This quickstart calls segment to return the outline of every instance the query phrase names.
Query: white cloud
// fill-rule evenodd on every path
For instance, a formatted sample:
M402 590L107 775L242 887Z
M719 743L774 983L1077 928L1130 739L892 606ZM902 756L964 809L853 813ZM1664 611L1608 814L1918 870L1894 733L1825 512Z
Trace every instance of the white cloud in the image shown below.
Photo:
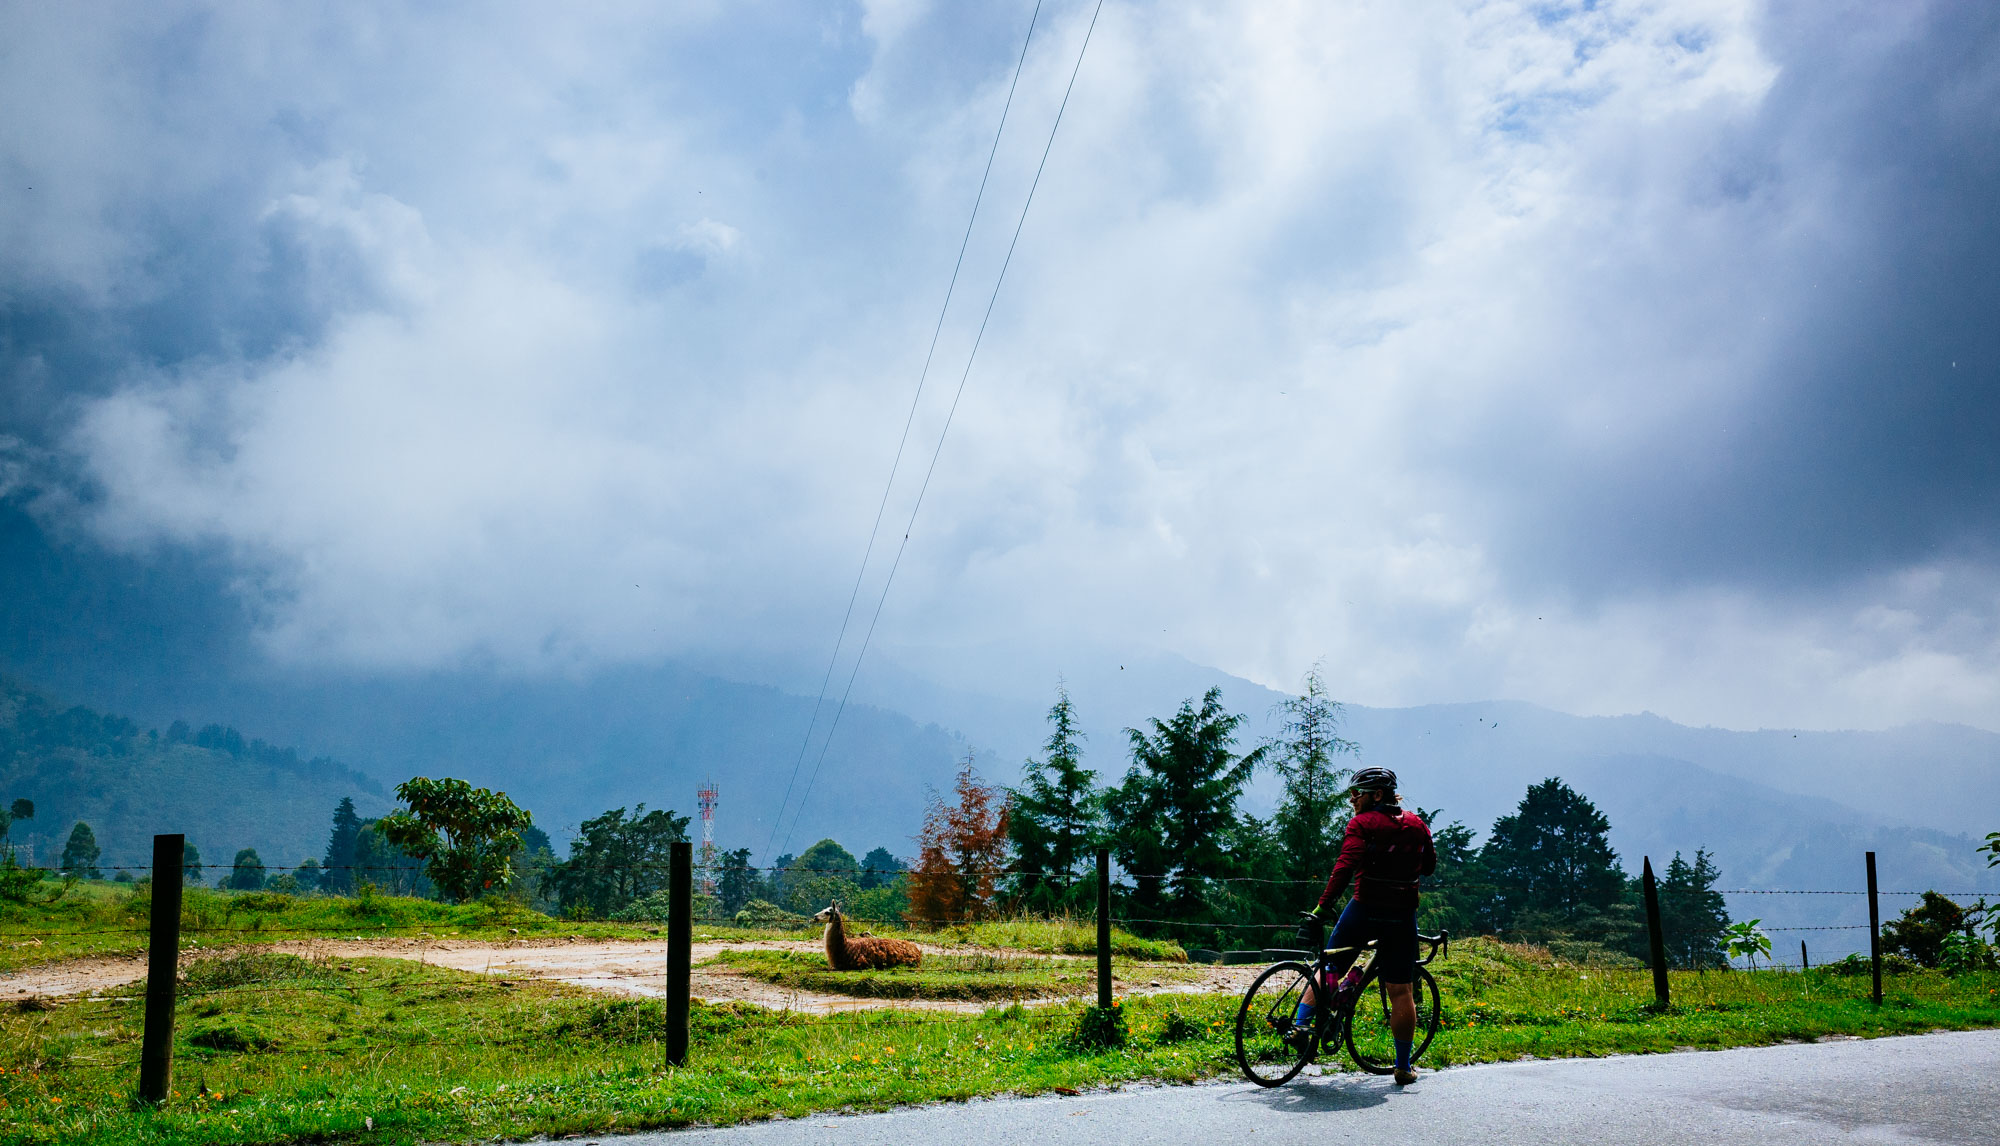
M1689 431L1741 424L1779 334L1758 309L1796 309L1785 264L1816 243L1819 204L1756 194L1704 198L1716 167L1760 114L1779 70L1760 46L1757 9L1716 2L1577 5L1107 7L882 625L902 645L1027 641L1156 645L1283 687L1321 656L1337 692L1367 704L1516 696L1582 712L1651 709L1696 722L1854 725L1933 715L1993 725L2000 673L1990 578L1921 562L1825 592L1709 583L1578 588L1574 571L1519 555L1589 550L1589 537L1537 538L1542 503L1618 496L1573 484L1650 454L1698 470ZM810 62L717 51L718 25L565 34L497 22L466 42L437 36L438 61L350 52L303 64L328 141L313 163L264 155L271 192L245 226L279 227L307 252L304 289L331 292L326 327L273 355L206 356L148 371L87 409L72 442L101 491L97 528L122 545L221 540L237 554L279 656L395 665L484 657L546 667L730 646L819 658L850 583L1007 77L990 68L938 103L881 80L936 10L876 3L861 17L867 45L835 43ZM884 533L893 551L1089 13L1053 4L1028 67ZM247 91L246 119L291 97L229 40L226 20L209 49ZM515 63L499 107L459 82L496 59ZM118 249L125 224L111 219L63 251ZM367 89L338 81L367 64L390 70ZM1945 588L1910 589L1930 568Z

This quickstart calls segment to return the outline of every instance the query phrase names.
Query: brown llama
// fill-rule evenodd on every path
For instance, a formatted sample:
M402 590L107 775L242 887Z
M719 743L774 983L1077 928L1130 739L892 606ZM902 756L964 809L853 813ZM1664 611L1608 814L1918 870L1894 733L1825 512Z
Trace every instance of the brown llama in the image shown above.
M824 937L826 954L830 968L835 971L888 968L895 966L919 966L922 956L920 948L914 943L898 939L868 936L851 938L845 934L839 905L836 901L813 917L815 922L823 921L827 924Z

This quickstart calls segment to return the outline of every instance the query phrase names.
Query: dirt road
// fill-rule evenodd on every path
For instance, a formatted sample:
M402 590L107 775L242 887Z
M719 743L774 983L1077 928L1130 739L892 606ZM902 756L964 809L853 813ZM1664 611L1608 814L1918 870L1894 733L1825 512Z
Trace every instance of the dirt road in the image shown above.
M514 940L509 941L392 939L343 940L329 939L258 945L255 950L278 950L315 958L343 959L381 957L402 959L513 979L548 979L619 996L659 996L665 994L666 941ZM692 994L708 1003L738 1000L769 1007L817 1014L883 1008L978 1012L991 1003L868 999L786 989L746 977L721 964L701 965L724 950L788 950L817 953L821 948L817 940L697 943L693 947ZM32 996L55 997L115 989L145 977L144 956L126 958L90 959L42 966L0 976L0 1000ZM1207 967L1197 981L1170 984L1149 979L1119 980L1115 988L1120 996L1168 993L1241 992L1261 967ZM969 954L968 948L924 947L928 954ZM997 954L1030 955L1019 951L993 952Z

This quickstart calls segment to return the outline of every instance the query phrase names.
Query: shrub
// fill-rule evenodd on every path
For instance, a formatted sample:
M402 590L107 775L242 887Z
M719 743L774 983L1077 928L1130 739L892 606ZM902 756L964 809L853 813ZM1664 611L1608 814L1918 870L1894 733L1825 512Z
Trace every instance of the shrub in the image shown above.
M1127 1027L1121 1004L1114 1004L1109 1007L1087 1006L1080 1011L1074 1024L1061 1040L1068 1049L1087 1051L1104 1049L1123 1045L1127 1039Z
M1853 953L1838 961L1825 965L1822 969L1829 973L1844 976L1870 975L1872 971L1870 957L1861 953ZM1920 965L1903 955L1886 952L1883 957L1883 971L1885 975L1899 975L1913 973L1922 969Z
M753 899L735 915L736 926L748 928L776 928L797 929L808 923L807 917L791 912L761 899Z

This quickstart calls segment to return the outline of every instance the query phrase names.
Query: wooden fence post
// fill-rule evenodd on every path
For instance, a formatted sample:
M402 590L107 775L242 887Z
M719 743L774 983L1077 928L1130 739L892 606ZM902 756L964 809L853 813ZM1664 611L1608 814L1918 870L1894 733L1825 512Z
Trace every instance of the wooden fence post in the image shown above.
M183 895L182 879L185 862L185 837L181 834L158 834L154 839L149 936L148 975L144 1009L139 1095L143 1103L164 1104L170 1095L178 958L179 929Z
M1652 965L1652 974L1657 1007L1663 1011L1670 1007L1670 989L1666 961L1663 928L1656 881L1649 857L1643 859L1642 879L1643 895L1649 931L1649 953Z
M1806 941L1802 938L1800 942L1801 952L1801 968L1802 972L1809 971L1810 967Z
M1869 850L1866 854L1866 869L1869 912L1870 944L1873 983L1872 1000L1878 1007L1882 1001L1882 962L1880 940L1880 927L1876 859L1876 853Z
M692 842L676 841L671 844L668 940L669 944L666 992L668 1023L666 1046L667 1063L677 1067L685 1064L689 1046L689 1015L691 996L692 897Z
M1108 1010L1112 1005L1111 916L1110 905L1110 853L1108 848L1099 848L1097 855L1098 890L1097 903L1097 958L1098 1006Z

